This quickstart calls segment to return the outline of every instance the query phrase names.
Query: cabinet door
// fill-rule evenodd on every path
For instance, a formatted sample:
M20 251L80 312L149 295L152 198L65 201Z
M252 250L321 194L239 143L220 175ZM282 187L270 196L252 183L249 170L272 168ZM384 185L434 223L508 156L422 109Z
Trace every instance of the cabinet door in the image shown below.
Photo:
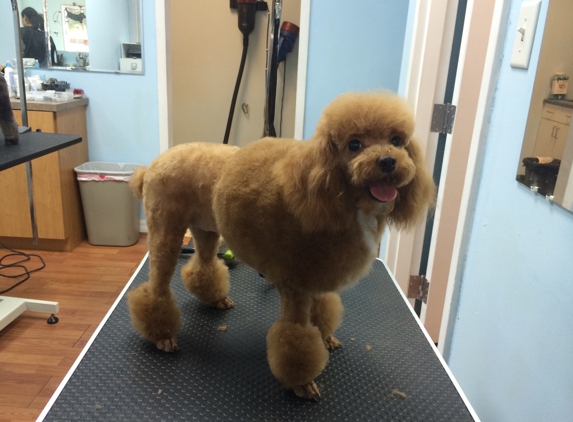
M543 118L540 124L537 138L533 154L534 157L551 157L556 158L558 157L553 157L553 153L555 142L554 136L556 129L556 125L560 125L557 122Z
M32 234L29 201L28 197L26 171L25 165L19 165L0 172L0 236L11 237L18 237L31 238Z
M31 161L32 165L34 196L34 205L39 238L46 239L65 239L60 175L59 152L55 152ZM0 212L0 220L5 220L0 226L0 236L30 238L32 235L31 230L30 211L27 193L27 183L25 165L21 165L0 173L0 183L2 187L0 191L0 198L4 204ZM33 130L40 129L45 133L55 133L55 121L53 112L29 111L28 116L28 123ZM21 125L21 112L15 109L14 113L17 121Z
M554 139L555 137L552 155L553 158L562 159L563 154L565 147L565 143L567 139L569 129L569 125L564 124L560 123L556 123L555 126Z

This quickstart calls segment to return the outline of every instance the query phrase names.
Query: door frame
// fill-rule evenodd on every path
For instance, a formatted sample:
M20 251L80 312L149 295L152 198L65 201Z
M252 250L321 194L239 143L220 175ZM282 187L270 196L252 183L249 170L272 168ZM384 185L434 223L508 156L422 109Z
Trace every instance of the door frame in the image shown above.
M170 0L155 0L155 11L156 41L158 102L159 150L159 154L163 153L173 145L173 130L171 113L172 101L171 68L168 63L171 63L171 40L169 34L168 28L170 28Z
M466 171L464 175L464 180L454 241L452 247L453 251L448 274L447 284L444 296L444 306L440 321L438 344L438 349L447 360L450 354L452 337L456 316L455 311L457 307L465 263L465 257L468 251L469 239L473 224L474 211L477 199L478 183L481 177L484 148L487 139L495 89L497 84L508 20L510 0L495 0L489 7L491 14L491 25L486 49L482 53L484 57L484 66L481 76L474 76L463 82L467 84L479 83L479 92L473 95L473 99L477 101L475 111L472 116L473 127ZM458 101L468 95L463 92L463 86L459 86ZM464 62L467 66L471 66L471 57L467 57ZM466 55L470 56L474 53L472 49L468 49Z
M509 0L468 0L453 99L452 103L458 106L456 120L452 134L448 135L436 205L427 274L430 284L428 304L422 307L421 319L442 354L449 351L459 291L472 221L478 181L480 177L483 148L487 133L490 110L505 30ZM406 97L415 107L417 130L415 134L424 146L427 154L427 163L432 169L436 135L429 132L429 120L434 103L443 103L445 88L444 80L448 69L457 0L434 0L430 2L418 1ZM418 275L424 230L423 224L414 233L390 232L387 261L402 289L407 289L410 275ZM484 21L491 25L484 34Z
M405 96L414 109L416 124L414 135L419 142L425 154L427 167L433 168L438 138L437 134L429 132L434 104L443 101L452 42L458 0L411 0L417 1L414 18L412 41L406 85ZM388 265L403 291L407 293L410 275L419 273L425 227L422 223L413 231L401 231L391 228L389 232L387 251L385 259Z

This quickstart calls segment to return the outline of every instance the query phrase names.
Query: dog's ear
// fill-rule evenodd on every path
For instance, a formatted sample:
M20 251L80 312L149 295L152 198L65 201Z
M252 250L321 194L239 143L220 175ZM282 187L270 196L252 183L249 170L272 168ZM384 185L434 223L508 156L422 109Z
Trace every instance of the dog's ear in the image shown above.
M412 181L408 184L398 189L398 194L392 211L388 217L392 225L399 228L408 228L413 226L419 222L426 214L427 208L433 208L435 204L435 184L432 177L427 168L422 151L419 144L415 139L411 139L405 148L413 161L416 169L415 175Z
M347 183L347 176L344 168L341 164L338 148L335 141L335 135L326 130L315 134L311 140L302 148L293 153L282 161L281 166L277 167L277 176L283 188L284 199L290 209L298 218L304 230L310 232L322 230L336 230L349 226L353 214L349 211L350 203L346 197Z
M320 137L314 137L313 141L318 141L311 155L313 165L309 170L306 182L306 198L300 209L301 216L304 215L303 222L307 230L337 230L347 226L350 222L350 214L345 196L347 176L340 160L338 148L336 142L336 132L327 132Z

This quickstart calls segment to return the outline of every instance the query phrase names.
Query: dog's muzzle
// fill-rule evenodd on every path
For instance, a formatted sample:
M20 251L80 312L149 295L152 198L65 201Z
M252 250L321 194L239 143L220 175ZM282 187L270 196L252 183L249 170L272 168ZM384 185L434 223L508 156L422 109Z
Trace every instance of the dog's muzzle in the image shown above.
M385 156L378 158L377 163L378 167L385 173L391 173L395 170L396 166L396 158L392 156Z
M396 187L386 181L381 182L376 182L369 185L369 189L371 197L381 202L387 202L395 200L397 195L397 191ZM387 155L389 156L385 156L379 157L376 162L377 166L383 173L389 175L395 171L397 162L396 157Z

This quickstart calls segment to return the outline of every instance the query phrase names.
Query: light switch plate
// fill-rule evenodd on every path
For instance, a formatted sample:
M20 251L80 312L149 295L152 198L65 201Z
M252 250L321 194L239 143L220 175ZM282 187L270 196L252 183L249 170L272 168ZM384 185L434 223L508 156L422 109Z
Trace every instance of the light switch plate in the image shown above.
M534 1L527 1L522 4L516 30L514 45L510 63L510 66L516 68L527 69L529 64L537 23L541 4L541 0L536 0Z

